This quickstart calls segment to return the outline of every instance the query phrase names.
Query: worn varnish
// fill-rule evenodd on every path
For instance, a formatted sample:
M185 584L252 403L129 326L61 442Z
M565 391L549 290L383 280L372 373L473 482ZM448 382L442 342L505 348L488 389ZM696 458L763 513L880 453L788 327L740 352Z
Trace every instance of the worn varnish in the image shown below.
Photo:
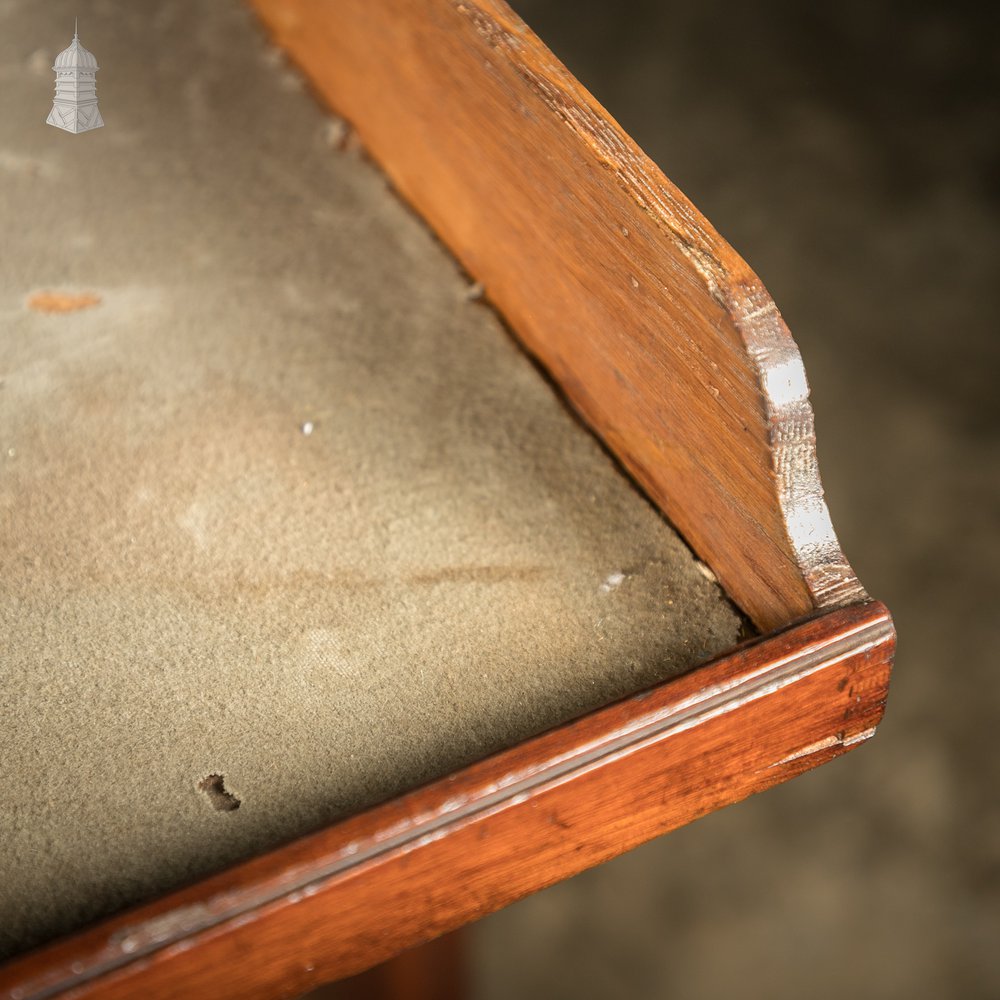
M514 13L501 0L341 0L331 5L308 0L250 0L272 32L335 110L348 118L380 165L475 277L530 351L546 366L570 400L714 570L725 588L765 632L811 611L863 599L865 595L840 551L824 503L816 466L812 415L800 356L772 300L751 270Z
M703 815L823 762L870 737L883 711L895 636L885 607L869 603L829 613L742 648L699 670L575 721L413 792L13 963L0 972L0 997L12 1000L58 996L162 1000L179 996L233 998L293 996L318 983L350 975Z
M674 522L767 635L693 672L555 729L434 783L22 958L0 970L0 999L231 997L293 997L320 983L349 976L683 824L824 762L867 739L882 716L895 635L887 609L867 598L840 552L826 512L816 468L812 419L800 358L773 303L749 268L503 3L448 0L251 0L265 22L335 109L348 118L397 187L443 238L592 427Z

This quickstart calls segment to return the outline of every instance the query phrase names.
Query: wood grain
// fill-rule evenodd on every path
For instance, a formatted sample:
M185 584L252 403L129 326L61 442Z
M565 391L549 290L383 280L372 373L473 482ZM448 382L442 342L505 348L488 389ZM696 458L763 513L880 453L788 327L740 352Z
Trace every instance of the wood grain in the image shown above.
M429 785L12 962L0 970L0 998L266 998L295 996L320 983L351 976L691 820L811 768L867 740L883 713L895 638L888 611L866 598L833 537L817 474L811 415L801 361L780 317L756 276L503 3L445 0L251 0L278 40L304 68L321 94L349 119L405 197L427 218L600 436L716 571L724 585L764 631L811 616L683 676L581 718Z
M885 607L869 603L831 612L739 649L698 670L577 720L427 786L0 968L0 999L39 1000L55 996L161 1000L178 997L263 998L297 995L314 985L353 974L703 815L830 759L870 737L883 711L895 635Z
M352 122L364 143L399 189L475 277L525 345L551 373L571 402L711 567L732 596L764 632L821 608L864 600L864 592L840 551L824 502L817 470L812 416L801 358L771 298L752 271L515 14L501 0L336 0L250 0L270 30L333 108Z

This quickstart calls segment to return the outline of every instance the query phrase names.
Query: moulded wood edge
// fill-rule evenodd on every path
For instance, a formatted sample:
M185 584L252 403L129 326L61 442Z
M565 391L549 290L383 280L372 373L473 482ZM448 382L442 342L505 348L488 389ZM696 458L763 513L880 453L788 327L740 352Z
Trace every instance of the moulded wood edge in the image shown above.
M870 738L883 712L894 641L891 619L883 606L873 602L827 613L737 650L695 671L592 713L433 783L12 963L0 972L0 996L13 1000L71 997L280 996L352 974L705 814L824 762Z

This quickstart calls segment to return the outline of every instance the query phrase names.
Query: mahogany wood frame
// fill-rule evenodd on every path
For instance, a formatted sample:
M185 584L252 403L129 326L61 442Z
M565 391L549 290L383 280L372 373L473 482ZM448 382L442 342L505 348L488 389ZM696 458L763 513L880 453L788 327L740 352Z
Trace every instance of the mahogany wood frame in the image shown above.
M587 421L679 528L766 635L696 670L574 721L379 806L0 967L0 1000L67 998L279 997L355 973L716 809L822 763L871 737L883 711L896 636L888 611L868 598L840 551L821 495L805 379L796 347L758 278L501 0L250 0L276 38L302 66L321 95L350 120L395 184L447 243Z
M267 998L298 995L312 986L355 973L723 806L824 762L869 738L882 715L894 643L892 623L885 606L872 602L824 614L765 639L753 641L705 667L576 720L417 790L20 959L0 971L0 994L5 1000L98 997L108 1000L171 1000L176 997Z
M713 570L727 591L764 632L819 609L863 601L866 595L839 548L825 505L816 462L813 418L801 357L776 307L754 272L502 0L250 0L281 47L299 64L321 97L353 124L363 142L400 191L448 245L580 413Z

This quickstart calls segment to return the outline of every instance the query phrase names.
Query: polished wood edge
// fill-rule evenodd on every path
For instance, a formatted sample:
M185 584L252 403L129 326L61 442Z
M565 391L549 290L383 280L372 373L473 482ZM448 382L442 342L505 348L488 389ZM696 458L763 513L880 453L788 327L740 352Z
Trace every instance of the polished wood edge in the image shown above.
M826 761L871 737L883 711L895 638L891 618L883 604L869 602L819 615L738 649L692 672L589 714L426 786L14 961L0 970L0 996L6 1000L41 1000L51 997L269 997L299 994L313 985L350 975L696 818Z
M353 124L365 146L401 193L477 280L529 352L545 367L570 402L714 571L725 589L765 633L818 609L857 603L867 597L839 547L825 502L816 459L814 423L800 352L760 279L503 0L249 0L278 45L300 66L321 98Z

